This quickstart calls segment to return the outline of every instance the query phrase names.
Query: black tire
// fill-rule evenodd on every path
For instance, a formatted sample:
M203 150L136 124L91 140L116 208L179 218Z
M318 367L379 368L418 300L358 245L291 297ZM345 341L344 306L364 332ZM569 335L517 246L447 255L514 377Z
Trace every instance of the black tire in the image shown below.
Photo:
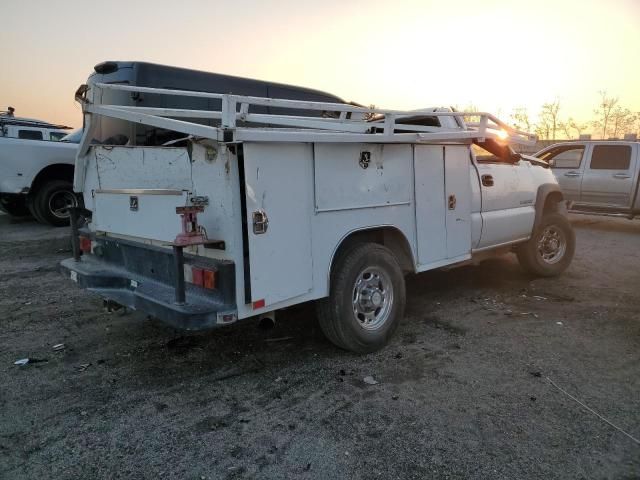
M25 199L17 196L15 197L8 197L0 198L0 210L14 217L22 217L29 216L30 212L27 207Z
M394 254L384 246L372 242L353 246L336 259L331 275L330 296L318 302L317 309L320 327L329 340L340 348L358 353L366 353L378 350L387 344L404 315L406 295L404 275Z
M64 180L52 180L41 185L32 200L30 207L35 218L42 223L48 224L54 226L62 226L69 225L69 214L66 208L70 206L77 206L81 205L81 199L73 191L72 183Z
M46 222L39 213L36 209L35 206L34 198L31 196L29 196L26 202L26 205L32 217L38 222L44 224L46 224Z
M566 216L559 213L550 213L543 216L542 220L535 230L531 239L517 248L516 252L520 265L527 271L538 276L549 277L559 275L567 269L571 262L575 252L575 234Z

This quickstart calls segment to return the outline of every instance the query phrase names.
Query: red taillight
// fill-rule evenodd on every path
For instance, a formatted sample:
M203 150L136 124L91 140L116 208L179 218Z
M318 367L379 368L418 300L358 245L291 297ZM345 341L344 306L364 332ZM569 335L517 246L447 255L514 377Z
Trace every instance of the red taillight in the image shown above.
M204 288L211 289L215 289L216 287L216 272L213 270L203 270L204 283L203 284Z
M192 274L192 283L199 286L203 286L204 285L204 281L203 268L193 267L191 268Z
M214 269L209 269L196 266L185 265L185 281L204 288L213 290L217 288L217 271Z
M81 236L79 238L79 247L82 252L86 253L90 253L91 251L91 239L87 237Z
M265 299L259 299L261 300L254 301L253 304L253 309L259 309L265 307L266 303L265 304Z

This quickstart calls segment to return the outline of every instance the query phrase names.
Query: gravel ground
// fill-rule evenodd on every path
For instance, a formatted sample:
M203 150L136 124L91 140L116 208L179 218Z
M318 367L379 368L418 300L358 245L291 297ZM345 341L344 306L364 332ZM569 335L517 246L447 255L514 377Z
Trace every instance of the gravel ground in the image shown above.
M180 479L285 478L421 479L428 478L640 478L640 445L576 403L551 382L638 439L640 431L640 222L599 217L572 217L578 243L574 264L558 279L534 279L522 273L512 255L469 267L408 277L407 315L390 345L378 353L359 357L334 348L320 333L311 304L280 312L276 328L262 330L254 321L200 334L184 334L138 314L107 313L100 300L56 273L57 263L70 255L62 231L23 222L15 225L0 217L0 479L175 478ZM16 367L13 361L27 356L43 361ZM371 375L378 383L371 386L362 380ZM53 351L52 346L64 342L65 350Z

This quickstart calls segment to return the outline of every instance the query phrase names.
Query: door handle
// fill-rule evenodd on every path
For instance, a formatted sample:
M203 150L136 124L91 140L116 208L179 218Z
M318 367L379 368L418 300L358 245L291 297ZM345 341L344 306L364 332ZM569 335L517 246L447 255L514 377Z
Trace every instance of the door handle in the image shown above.
M454 210L456 207L457 200L455 195L449 195L448 200L448 209L450 210Z
M564 174L564 176L569 177L577 177L581 176L581 173L577 172L568 172Z
M492 176L493 175L491 175L486 174L481 176L482 185L485 186L489 187L494 186L494 180Z
M619 174L614 174L613 177L619 179L626 179L631 178L631 176L626 174L618 173Z

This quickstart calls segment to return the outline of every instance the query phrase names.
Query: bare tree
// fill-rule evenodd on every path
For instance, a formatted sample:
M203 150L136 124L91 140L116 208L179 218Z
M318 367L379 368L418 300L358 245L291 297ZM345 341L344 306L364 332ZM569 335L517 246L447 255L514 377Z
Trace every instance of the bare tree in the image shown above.
M558 99L553 102L543 104L539 117L539 121L540 131L545 133L546 140L550 138L555 139L557 138L556 134L559 127L559 117L560 103Z
M599 106L594 112L599 118L593 122L594 127L601 130L601 138L607 138L607 133L610 126L611 117L619 99L616 97L608 97L605 90L599 92L601 98Z
M535 126L535 133L540 140L550 140L550 126L545 119L540 119Z
M636 117L629 109L618 106L611 112L610 125L610 132L614 139L627 133L634 133Z
M529 132L532 126L526 107L516 107L512 112L510 116L511 122L515 128L521 130Z
M640 112L636 112L635 114L635 118L633 126L633 132L631 132L637 134L635 135L640 135Z
M579 138L581 134L589 128L589 123L579 123L571 117L565 122L561 122L559 125L562 130L568 139ZM572 132L575 131L575 134Z
M535 131L539 138L545 140L556 139L558 130L561 128L559 118L560 101L556 99L554 102L543 104L538 116L538 120L536 124Z

